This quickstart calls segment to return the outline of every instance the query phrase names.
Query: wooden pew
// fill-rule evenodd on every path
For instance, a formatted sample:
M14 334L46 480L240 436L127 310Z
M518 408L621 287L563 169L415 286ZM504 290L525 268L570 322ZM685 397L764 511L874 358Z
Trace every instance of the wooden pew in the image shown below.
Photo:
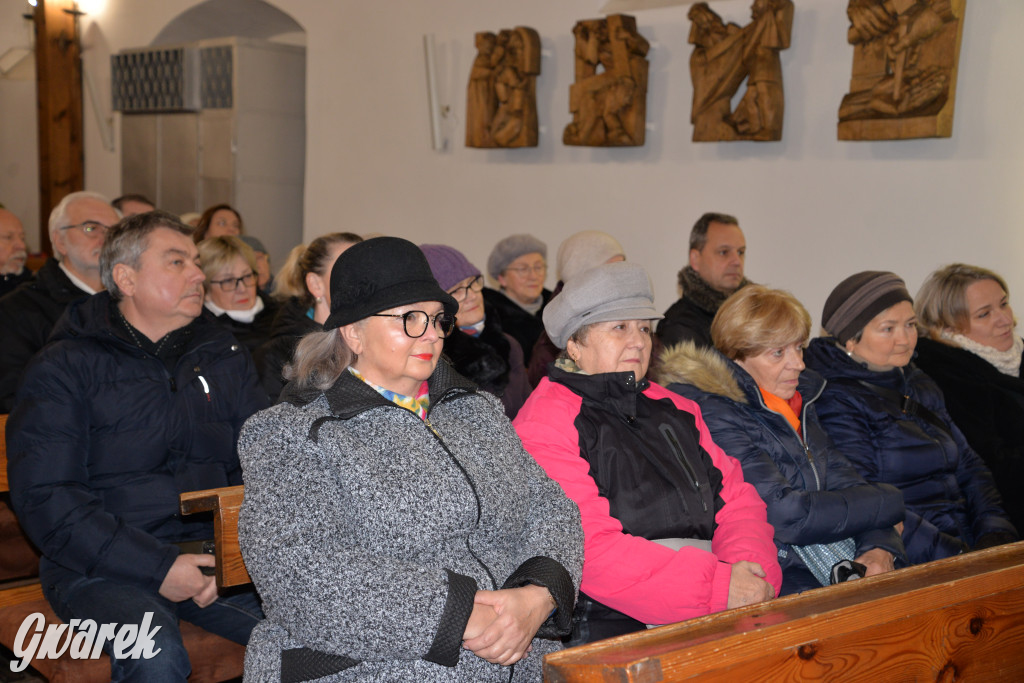
M696 680L756 682L818 680L878 683L882 681L1024 681L1024 541L809 592L554 653L544 659L544 680L549 683L653 683Z
M185 493L181 495L180 506L183 515L207 511L213 512L214 518L215 540L216 576L218 586L222 588L238 586L251 583L251 579L246 569L241 555L238 538L238 517L243 498L244 486L235 486Z
M223 681L241 677L243 672L244 647L186 622L180 622L181 632L192 663L192 673L188 680L194 683ZM13 650L17 632L26 617L37 612L42 614L47 624L61 623L43 596L38 578L24 580L0 582L0 644ZM56 660L33 659L29 664L52 683L103 683L110 680L110 660L105 653L97 660L73 659L66 655ZM6 450L6 414L0 414L0 476L0 492L9 492ZM237 547L237 508L233 523L228 522Z

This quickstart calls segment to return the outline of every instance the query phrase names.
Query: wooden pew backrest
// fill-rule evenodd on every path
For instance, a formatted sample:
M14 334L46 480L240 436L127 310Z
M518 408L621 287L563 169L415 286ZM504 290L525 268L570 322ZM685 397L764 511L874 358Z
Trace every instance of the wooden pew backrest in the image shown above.
M893 680L968 681L1021 681L1024 670L1024 541L967 554L843 584L553 653L544 658L544 680L550 683L600 682L647 683L696 680L755 681L835 680L876 682Z

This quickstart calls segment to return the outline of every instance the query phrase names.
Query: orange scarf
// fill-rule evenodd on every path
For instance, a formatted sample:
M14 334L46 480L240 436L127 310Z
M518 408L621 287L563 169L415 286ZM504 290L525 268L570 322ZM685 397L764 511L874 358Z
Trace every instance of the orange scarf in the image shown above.
M758 386L766 405L769 409L782 415L790 424L799 436L800 434L800 420L798 415L802 408L802 398L799 392L795 392L792 398L787 401L771 393Z

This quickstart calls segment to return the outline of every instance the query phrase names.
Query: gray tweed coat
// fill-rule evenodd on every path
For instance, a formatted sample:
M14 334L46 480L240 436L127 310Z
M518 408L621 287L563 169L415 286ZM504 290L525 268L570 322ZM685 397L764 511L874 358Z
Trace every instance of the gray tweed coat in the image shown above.
M537 634L551 638L568 632L582 568L582 533L578 509L525 451L498 402L441 362L429 381L431 403L427 423L386 399L347 372L326 392L285 389L280 403L249 418L238 441L246 488L239 524L241 547L249 571L264 602L267 619L254 630L246 654L246 681L315 680L332 681L540 681L542 656L561 647L559 641L536 637L531 653L511 668L491 664L460 647L476 590L536 584L548 587L559 606Z

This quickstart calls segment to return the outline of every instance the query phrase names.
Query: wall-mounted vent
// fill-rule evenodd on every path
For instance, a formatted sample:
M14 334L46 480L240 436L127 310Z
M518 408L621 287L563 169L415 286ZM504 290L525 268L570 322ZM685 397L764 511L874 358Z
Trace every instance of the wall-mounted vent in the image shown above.
M111 57L113 109L127 113L142 113L196 111L200 109L199 66L199 50L193 47L176 48L125 52Z
M203 109L230 109L233 105L233 56L234 52L232 46L217 46L215 47L205 47L200 50L201 78L201 104Z

